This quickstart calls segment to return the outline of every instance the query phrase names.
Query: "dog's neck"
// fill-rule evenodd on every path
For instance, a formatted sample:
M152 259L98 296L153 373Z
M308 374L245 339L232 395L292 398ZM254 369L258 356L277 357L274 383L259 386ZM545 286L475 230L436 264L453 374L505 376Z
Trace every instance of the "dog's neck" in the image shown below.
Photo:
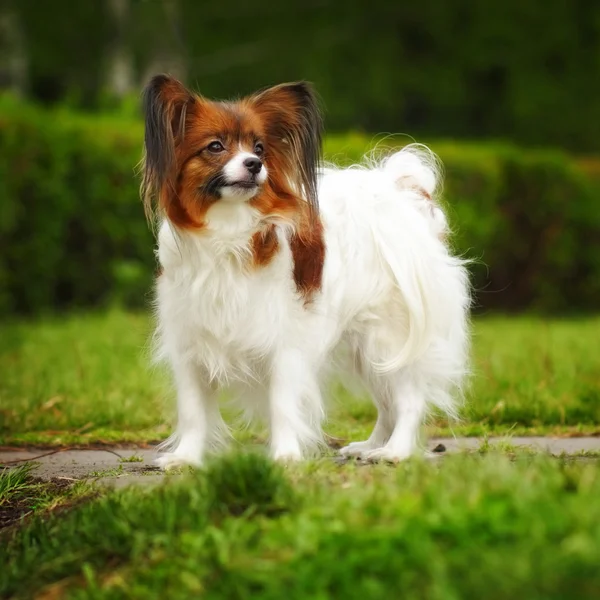
M299 293L308 303L320 288L325 254L325 242L321 221L304 218L299 228L275 215L266 215L246 202L218 202L207 213L204 226L198 230L179 230L170 223L161 243L173 248L174 252L195 269L208 267L213 269L232 268L237 272L246 274L258 271L268 266L279 257L283 260L291 260L292 277Z
M213 205L206 214L205 224L198 230L179 230L170 223L171 232L182 252L194 263L199 259L204 264L210 263L231 266L235 265L245 271L259 260L264 265L274 257L279 248L277 228L273 220L245 202L218 202ZM289 227L284 223L280 223L281 227Z
M221 201L214 204L207 212L203 230L200 234L210 238L222 240L224 243L228 240L234 241L247 240L258 230L263 226L264 216L246 202L225 202Z

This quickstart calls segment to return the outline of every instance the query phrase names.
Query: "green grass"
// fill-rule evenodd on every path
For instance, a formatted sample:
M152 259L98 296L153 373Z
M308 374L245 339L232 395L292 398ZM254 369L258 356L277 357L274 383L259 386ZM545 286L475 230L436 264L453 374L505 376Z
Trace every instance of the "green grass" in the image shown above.
M121 442L141 443L163 439L168 433L172 402L172 392L165 372L149 367L149 344L151 325L148 316L115 310L108 313L75 315L0 325L0 444L64 445ZM431 434L456 433L470 435L554 433L561 434L592 433L600 431L600 372L597 359L600 341L600 317L552 321L531 317L476 318L474 325L473 374L461 424L449 424L441 418L433 420L428 429ZM374 422L375 412L369 400L335 387L327 432L335 438L360 439L367 435ZM243 440L252 434L240 433Z
M128 489L106 495L57 518L36 518L0 547L0 595L21 598L205 598L324 599L331 598L449 600L460 598L593 599L600 588L600 470L597 463L570 463L541 456L518 455L514 461L500 454L449 457L435 462L409 461L394 468L383 465L360 467L352 463L340 466L327 459L283 469L256 455L227 457L209 465L206 471L168 479L163 485L146 490Z
M91 442L138 441L159 439L166 435L168 429L163 424L168 414L168 394L164 374L153 371L149 365L150 322L146 316L116 311L106 314L87 314L0 326L0 363L3 376L0 383L0 443L9 444L14 442L67 444Z
M116 477L124 474L122 463L118 465L120 466L112 468L103 470L91 471L88 476L93 478L112 477Z
M143 457L134 454L128 457L123 457L119 459L120 463L140 463L144 461Z
M90 487L81 482L73 484L66 480L42 481L34 477L35 467L32 463L25 463L14 468L0 470L0 532L4 528L15 524L32 515L48 512L81 500L91 494Z
M331 450L322 459L284 468L252 453L215 459L200 473L184 469L155 486L107 492L81 503L92 492L78 484L60 489L33 479L29 466L0 474L0 510L22 525L0 532L0 597L101 599L106 598L329 598L454 600L460 598L592 599L600 587L600 465L596 455L554 458L506 445L494 450L485 442L477 452L427 461L412 460L395 466L334 463ZM87 314L2 325L0 340L0 444L79 444L118 441L148 442L166 437L171 391L165 372L148 368L148 342L152 328L148 316L115 310L105 314ZM461 424L452 426L439 417L429 424L429 433L567 433L600 431L600 371L597 367L600 318L553 320L496 317L477 319L474 324L473 375ZM334 438L359 439L368 434L375 418L370 402L337 386L332 389L332 412L326 430ZM240 440L265 437L261 431L239 434ZM123 473L122 463L114 470L94 473L98 477Z
M13 499L18 497L23 494L27 493L32 487L30 480L30 473L33 468L33 464L24 464L17 468L4 470L0 474L0 507L4 506Z

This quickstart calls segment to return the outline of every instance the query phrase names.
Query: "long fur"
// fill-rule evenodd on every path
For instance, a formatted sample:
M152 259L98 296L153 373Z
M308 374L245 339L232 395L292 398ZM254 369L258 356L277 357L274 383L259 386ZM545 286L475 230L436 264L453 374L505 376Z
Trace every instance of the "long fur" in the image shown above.
M147 219L152 222L154 215L153 204L157 202L160 191L166 186L173 188L176 163L175 148L184 136L187 108L188 104L193 103L195 99L180 82L166 75L156 75L144 89L142 101L145 123L143 171L141 194Z
M469 288L464 264L452 254L446 240L449 233L444 213L436 197L440 179L436 158L424 147L409 147L369 166L315 170L320 142L320 118L315 104L283 85L241 102L267 131L264 161L269 174L263 190L248 201L217 200L206 206L201 227L181 226L165 215L158 236L158 256L163 271L157 282L157 355L171 365L178 392L178 426L158 461L164 468L180 464L200 464L205 454L224 440L227 429L220 415L216 394L223 387L236 389L244 407L265 415L271 427L271 453L276 459L298 460L322 443L321 423L325 413L321 393L322 379L338 347L347 348L380 413L370 439L342 448L342 454L376 460L402 460L419 449L419 429L429 409L437 408L455 417L462 380L467 371ZM150 102L151 120L160 114L171 141L151 133L146 153L152 186L171 185L172 156L160 152L161 143L177 145L175 127L180 127L181 109L159 112ZM261 199L280 187L285 207ZM175 158L174 173L185 180L187 162ZM189 188L202 189L193 169ZM286 193L281 182L291 179L294 190ZM309 213L294 199L300 191ZM272 218L274 214L292 215L284 220ZM319 276L297 274L317 270Z
M308 82L298 82L289 84L282 84L263 91L250 98L249 102L267 123L269 139L275 153L284 159L280 168L295 180L296 191L307 200L313 217L318 214L317 169L321 156L323 123L316 94Z

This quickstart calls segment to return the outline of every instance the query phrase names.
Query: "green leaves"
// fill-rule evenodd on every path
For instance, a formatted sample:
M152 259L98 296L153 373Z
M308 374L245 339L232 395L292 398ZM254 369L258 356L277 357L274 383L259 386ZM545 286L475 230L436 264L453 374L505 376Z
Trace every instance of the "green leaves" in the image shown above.
M0 227L0 313L32 313L69 307L97 305L114 301L144 306L151 283L154 263L152 235L148 230L143 216L134 169L141 155L141 130L136 131L135 123L128 122L124 132L120 119L82 118L62 110L44 111L6 98L0 98L0 164L7 165L1 174L0 215L5 216Z

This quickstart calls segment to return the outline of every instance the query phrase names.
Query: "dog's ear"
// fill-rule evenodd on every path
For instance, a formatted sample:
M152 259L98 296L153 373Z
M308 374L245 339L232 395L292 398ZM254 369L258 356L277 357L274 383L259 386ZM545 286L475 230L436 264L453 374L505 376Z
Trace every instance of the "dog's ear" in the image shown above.
M175 149L183 139L185 132L186 116L189 106L195 101L193 95L177 80L167 75L160 74L153 77L143 91L142 100L145 124L143 171L141 193L147 218L151 220L153 216L153 203L167 186L174 190L176 172Z
M277 167L291 180L296 188L295 192L303 196L308 202L314 216L318 211L317 186L317 168L321 156L323 123L317 97L311 85L307 81L282 84L269 88L250 97L248 101L253 110L261 117L267 134L267 151L272 161L278 161Z

